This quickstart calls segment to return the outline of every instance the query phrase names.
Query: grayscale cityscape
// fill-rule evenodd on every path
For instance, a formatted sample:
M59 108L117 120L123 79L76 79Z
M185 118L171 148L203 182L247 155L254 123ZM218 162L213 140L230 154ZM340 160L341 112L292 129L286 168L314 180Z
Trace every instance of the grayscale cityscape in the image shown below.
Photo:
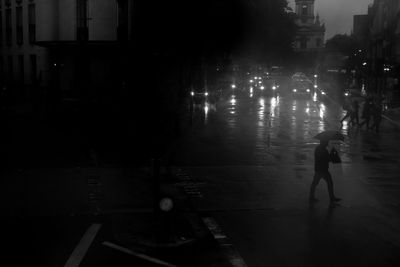
M3 266L74 267L162 266L217 267L264 267L268 266L341 267L400 266L400 0L26 0L0 0L0 218Z

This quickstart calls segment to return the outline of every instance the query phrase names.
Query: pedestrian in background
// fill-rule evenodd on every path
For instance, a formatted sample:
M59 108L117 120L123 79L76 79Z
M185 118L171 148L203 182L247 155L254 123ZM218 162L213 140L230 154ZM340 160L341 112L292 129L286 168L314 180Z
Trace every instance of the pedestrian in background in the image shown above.
M353 126L355 125L359 125L359 103L355 98L352 102L352 112L350 116L351 121L350 122Z
M373 100L371 97L367 97L365 101L363 107L362 116L363 120L360 125L361 128L365 123L367 131L369 129L369 125L371 117L372 101Z
M314 152L314 171L315 171L313 179L310 190L309 200L311 203L319 200L315 198L315 191L318 184L321 179L324 179L327 184L330 202L333 203L342 199L335 197L332 177L329 171L329 162L332 162L332 158L335 152L338 158L337 151L333 147L331 141L327 140L321 139L319 144L316 148Z
M373 121L372 125L371 125L370 129L375 130L376 133L379 133L380 124L382 120L382 104L380 100L381 99L375 99L375 100L372 106L371 110Z

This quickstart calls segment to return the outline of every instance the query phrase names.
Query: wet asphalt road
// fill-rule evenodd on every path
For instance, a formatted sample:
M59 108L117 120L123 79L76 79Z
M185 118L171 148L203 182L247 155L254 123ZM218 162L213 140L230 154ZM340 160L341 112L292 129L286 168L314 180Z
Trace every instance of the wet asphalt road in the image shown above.
M384 121L380 135L362 129L350 128L345 123L341 129L346 136L345 142L336 145L342 156L343 164L331 166L337 195L343 198L341 205L329 208L324 181L317 188L317 196L321 201L311 208L306 201L313 171L313 151L318 141L311 137L320 131L328 129L340 129L339 121L343 112L338 104L310 99L295 99L287 95L277 98L231 94L216 103L196 106L193 115L193 124L176 154L176 163L184 171L199 181L194 201L201 216L214 218L248 266L397 266L400 261L398 254L400 246L400 218L399 145L398 132ZM38 216L3 218L4 241L9 249L5 251L12 266L36 265L41 266L64 265L87 231L99 219L65 213L61 216L41 216L42 209L69 211L86 199L86 186L81 190L74 190L73 185L87 181L75 177L72 184L69 179L71 170L64 174L62 170L51 172L45 178L64 190L52 192L50 196L56 195L55 199L42 197L46 204L33 200L36 193L45 196L49 193L49 184L34 184L33 175L24 188L20 189L21 175L11 179L17 189L3 194L3 204L11 209L15 206L35 213ZM104 224L83 259L81 266L109 266L110 261L115 266L153 266L147 262L104 246L102 242L113 236L109 218L100 218ZM6 201L23 199L29 204L17 203L8 206ZM70 202L63 199L67 192L72 192L69 197L80 200ZM64 182L71 186L67 191ZM102 177L104 185L108 180ZM105 197L115 196L109 193Z
M295 99L289 95L278 97L238 95L233 92L229 97L216 103L196 106L194 111L192 132L179 149L178 162L186 172L203 182L198 189L202 194L195 199L199 211L206 217L214 218L248 266L397 266L400 262L399 250L400 246L400 194L399 163L400 147L399 132L388 123L383 122L380 134L339 123L344 113L339 104L329 101L322 102L317 99ZM340 130L346 137L345 142L335 144L342 157L342 164L331 165L330 169L334 179L336 195L344 199L339 205L329 206L326 185L322 180L317 189L318 204L310 206L307 200L313 173L313 151L318 142L312 137L322 130Z

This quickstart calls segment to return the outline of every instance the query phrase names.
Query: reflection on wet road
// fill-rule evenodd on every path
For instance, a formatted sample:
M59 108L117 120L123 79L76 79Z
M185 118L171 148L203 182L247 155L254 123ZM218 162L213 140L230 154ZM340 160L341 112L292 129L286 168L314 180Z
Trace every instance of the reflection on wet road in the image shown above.
M312 137L319 132L326 129L327 125L325 118L327 114L327 109L325 105L311 99L294 99L290 97L266 97L260 96L240 97L233 94L223 100L213 105L206 103L202 109L195 109L195 137L207 143L218 142L219 151L212 151L216 148L203 147L202 142L191 142L187 150L194 162L207 160L201 157L208 155L203 151L208 149L211 155L219 154L222 161L227 158L234 161L230 163L266 164L269 158L285 158L278 155L283 149L297 149L301 147L310 147L317 142Z
M382 138L385 134L383 133L378 137L373 133L350 127L345 121L342 126L339 121L344 115L344 111L337 104L320 102L315 98L300 98L296 99L290 96L279 97L271 97L251 95L238 95L232 94L215 103L208 102L195 109L193 115L194 121L192 134L185 143L183 156L178 160L183 165L210 164L236 164L261 165L270 164L277 160L291 163L300 164L313 159L313 150L318 141L312 137L323 130L340 130L346 137L346 141L338 145L343 157L344 162L352 162L363 159L363 153L375 147L388 147L392 141L397 140L392 134L386 134L387 138ZM400 152L396 150L392 153Z

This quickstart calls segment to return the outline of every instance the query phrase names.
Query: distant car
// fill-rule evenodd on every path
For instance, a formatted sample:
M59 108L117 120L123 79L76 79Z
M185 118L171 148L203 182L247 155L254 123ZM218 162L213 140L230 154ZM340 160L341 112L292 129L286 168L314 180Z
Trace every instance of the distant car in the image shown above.
M193 103L198 105L199 104L203 104L208 101L209 95L210 95L208 91L194 91L194 90L190 92L191 98Z
M313 93L313 85L311 82L305 81L292 81L291 86L291 92L293 97L311 97Z
M279 90L280 86L278 81L274 79L270 79L266 84L268 91L269 94L275 97L279 94Z
M294 81L302 81L309 80L307 76L304 73L300 72L296 72L296 73L292 75L291 79Z

